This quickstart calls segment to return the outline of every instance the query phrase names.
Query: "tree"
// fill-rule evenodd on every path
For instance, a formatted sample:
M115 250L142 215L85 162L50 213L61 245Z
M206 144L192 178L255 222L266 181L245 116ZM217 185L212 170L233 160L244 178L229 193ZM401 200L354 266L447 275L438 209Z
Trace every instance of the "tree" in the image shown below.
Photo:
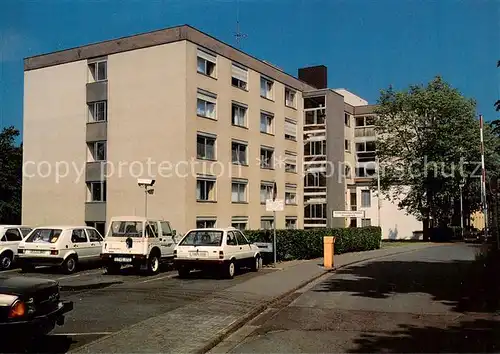
M476 169L480 161L479 136L479 126L475 111L475 102L461 95L461 93L437 76L425 86L421 85L412 85L408 89L398 92L392 89L382 90L376 110L377 153L381 171L380 176L381 190L385 197L397 203L400 207L424 222L424 238L429 238L428 227L448 224L454 213L454 206L459 194L459 183L465 178L464 197L467 209L471 213L480 208L480 195L478 191L481 171ZM499 161L497 152L498 140L493 135L488 126L484 128L486 154L489 168L497 171Z
M22 170L23 160L22 153L22 146L16 146L15 142L15 138L19 136L19 131L13 127L9 127L3 129L0 133L0 224L21 224L21 202Z
M500 100L497 100L494 105L495 105L496 111L500 111ZM500 67L500 59L497 63L497 68ZM497 122L499 121L497 119L496 122ZM497 127L498 125L498 123L497 123Z

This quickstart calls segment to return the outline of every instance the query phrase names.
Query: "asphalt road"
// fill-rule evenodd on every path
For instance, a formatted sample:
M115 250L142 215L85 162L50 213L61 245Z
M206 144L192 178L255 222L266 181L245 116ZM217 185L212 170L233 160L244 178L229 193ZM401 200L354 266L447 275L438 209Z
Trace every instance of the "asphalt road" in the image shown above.
M500 347L500 318L483 306L484 295L481 291L481 266L474 262L477 246L460 244L433 247L349 267L322 278L308 288L298 292L274 309L270 309L236 333L232 353L267 353L272 352L289 353L348 352L352 353L371 352L399 353L404 352L498 352Z
M57 269L45 268L39 268L33 272L24 274L17 270L13 270L1 273L58 280L61 287L61 299L74 301L74 310L67 314L65 324L55 329L50 335L33 343L25 351L40 353L64 353L99 338L154 316L171 311L194 301L198 301L217 291L230 287L271 270L264 269L258 273L247 272L243 271L230 280L216 279L209 274L195 273L188 279L178 279L177 273L166 267L160 274L153 276L145 276L136 272L131 268L125 269L118 275L107 275L100 269L84 269L72 275L66 275L59 273Z

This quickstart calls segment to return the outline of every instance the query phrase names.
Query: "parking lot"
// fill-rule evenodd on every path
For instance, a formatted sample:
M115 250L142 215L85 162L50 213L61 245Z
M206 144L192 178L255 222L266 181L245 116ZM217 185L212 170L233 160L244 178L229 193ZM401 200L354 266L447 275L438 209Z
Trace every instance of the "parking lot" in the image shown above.
M61 298L74 301L74 310L66 315L66 323L62 326L55 329L49 336L33 344L28 350L34 352L63 353L154 316L171 311L192 302L209 298L211 294L230 287L264 273L274 271L269 269L262 269L259 273L247 272L243 270L233 279L217 279L209 274L193 273L188 279L179 279L176 272L165 266L158 275L152 276L141 275L130 268L123 269L120 275L108 275L100 268L83 269L73 275L65 275L52 268L37 268L34 272L22 273L17 269L2 272L1 275L36 277L57 280L61 287Z

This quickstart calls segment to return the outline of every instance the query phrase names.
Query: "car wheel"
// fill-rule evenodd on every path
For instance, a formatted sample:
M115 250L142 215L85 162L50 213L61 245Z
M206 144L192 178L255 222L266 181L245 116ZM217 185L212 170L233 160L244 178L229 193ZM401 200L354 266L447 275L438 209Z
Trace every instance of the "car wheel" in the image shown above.
M255 272L259 271L259 270L262 266L262 260L260 256L256 256L253 261L253 263L251 267L251 270Z
M113 274L117 274L120 272L121 266L119 263L111 263L105 266L106 272L106 274L113 275Z
M225 279L231 279L234 277L236 270L236 266L234 261L232 259L226 266L223 274Z
M0 269L5 270L11 269L13 260L13 255L9 252L5 252L1 255L0 256Z
M71 274L75 272L77 267L77 261L76 257L72 256L68 256L64 262L63 261L62 268L63 272L67 274Z
M148 262L148 273L152 275L157 274L159 273L160 269L160 259L158 255L157 254L153 254L149 257Z
M180 267L178 270L179 279L180 278L186 278L188 277L190 273L190 269L186 267Z

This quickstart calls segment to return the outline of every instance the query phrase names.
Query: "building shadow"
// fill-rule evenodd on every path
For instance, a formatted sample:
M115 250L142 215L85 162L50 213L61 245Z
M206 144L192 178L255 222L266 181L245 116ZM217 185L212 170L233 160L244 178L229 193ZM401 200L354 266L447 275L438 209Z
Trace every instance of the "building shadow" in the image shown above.
M456 313L452 323L445 326L437 322L435 328L432 322L419 325L418 319L414 324L400 324L398 330L365 332L355 339L353 353L373 353L377 352L392 353L437 353L442 352L455 353L500 352L500 332L499 299L500 295L498 275L479 261L450 260L446 262L401 261L379 261L340 270L334 276L312 289L316 292L347 293L351 296L379 299L385 299L395 295L417 293L430 295L433 301L441 303L450 307L451 314ZM464 315L468 317L461 320Z
M500 346L500 341L499 332L500 322L492 320L482 320L467 321L461 322L454 326L450 326L445 329L441 328L428 326L422 327L407 325L401 325L399 330L369 334L363 334L358 338L354 340L355 349L348 351L352 353L377 353L381 352L386 353L488 353L499 352Z
M383 299L388 298L394 294L425 293L432 296L432 300L451 306L453 311L460 312L494 312L498 308L497 277L487 273L481 263L472 261L457 261L444 262L400 261L380 261L351 267L337 271L335 276L318 285L313 291L318 292L349 292L353 296Z

